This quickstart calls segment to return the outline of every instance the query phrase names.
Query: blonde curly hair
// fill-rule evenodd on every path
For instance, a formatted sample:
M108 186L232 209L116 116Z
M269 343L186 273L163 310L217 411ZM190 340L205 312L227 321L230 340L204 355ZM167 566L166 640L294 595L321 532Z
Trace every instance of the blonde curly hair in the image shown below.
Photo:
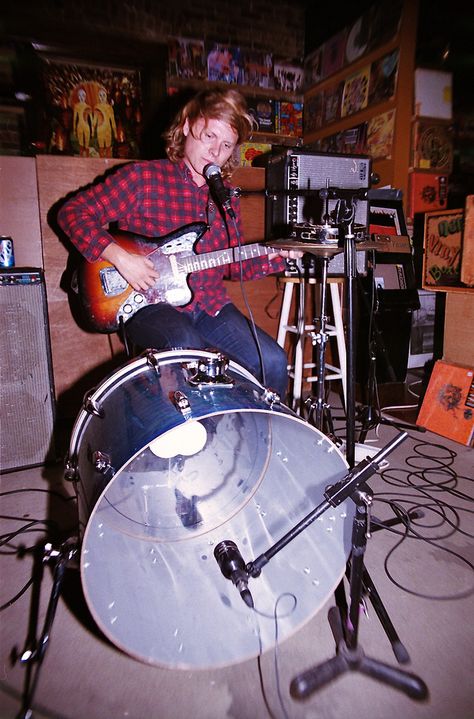
M254 128L255 120L249 112L245 98L236 90L232 88L223 88L219 86L210 86L196 94L192 99L188 101L176 116L170 127L163 135L166 142L166 151L168 158L175 163L184 157L184 147L186 138L183 132L183 128L187 120L192 133L194 124L199 118L220 120L227 123L234 129L238 136L238 145L248 140ZM229 177L237 164L233 156L221 168L224 177Z

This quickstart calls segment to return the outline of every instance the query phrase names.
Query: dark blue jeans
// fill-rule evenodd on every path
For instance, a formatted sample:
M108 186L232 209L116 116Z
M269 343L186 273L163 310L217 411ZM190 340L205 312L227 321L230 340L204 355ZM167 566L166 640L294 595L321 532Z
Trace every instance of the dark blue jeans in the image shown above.
M260 351L257 346L250 322L233 304L229 303L214 318L198 307L191 313L179 311L171 305L160 303L140 309L125 325L126 336L137 346L143 349L152 348L159 350L182 349L217 350L246 369L266 387L276 391L285 402L288 378L287 369L288 359L286 353L275 340L258 327L257 332Z

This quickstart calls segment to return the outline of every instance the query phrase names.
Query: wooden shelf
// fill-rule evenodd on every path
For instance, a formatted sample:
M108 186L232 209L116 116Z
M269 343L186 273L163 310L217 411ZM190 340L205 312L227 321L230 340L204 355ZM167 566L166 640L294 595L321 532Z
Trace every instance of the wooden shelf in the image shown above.
M297 147L303 145L303 138L301 137L289 136L266 133L256 132L252 134L250 142L268 143L274 145L281 145L291 147Z
M196 90L202 89L206 84L210 84L225 87L234 87L246 97L253 97L257 98L261 97L272 98L278 100L293 102L303 102L303 93L289 93L273 88L266 88L258 86L251 86L234 83L219 82L209 81L205 79L200 79L192 78L188 79L168 76L167 79L167 87L192 88Z

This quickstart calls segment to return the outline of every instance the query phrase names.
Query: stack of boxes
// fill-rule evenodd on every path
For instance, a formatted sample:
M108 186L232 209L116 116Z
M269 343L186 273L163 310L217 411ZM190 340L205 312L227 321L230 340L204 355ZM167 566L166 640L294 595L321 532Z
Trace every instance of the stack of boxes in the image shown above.
M415 70L415 111L412 123L411 154L409 181L408 216L412 221L417 213L446 209L447 205L449 176L452 170L453 158L453 146L451 126L452 122L452 73L421 68Z

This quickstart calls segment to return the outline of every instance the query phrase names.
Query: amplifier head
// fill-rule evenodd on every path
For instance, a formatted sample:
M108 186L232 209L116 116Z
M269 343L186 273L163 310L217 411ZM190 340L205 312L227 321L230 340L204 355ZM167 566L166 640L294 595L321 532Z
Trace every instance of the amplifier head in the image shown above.
M371 174L371 162L369 157L318 153L302 149L292 148L282 153L268 157L266 165L266 215L265 234L267 240L289 236L288 228L297 223L324 224L326 211L333 218L339 202L352 205L356 225L367 226L369 206L363 191L369 189ZM324 200L319 193L328 188L335 190L329 193L333 199Z

